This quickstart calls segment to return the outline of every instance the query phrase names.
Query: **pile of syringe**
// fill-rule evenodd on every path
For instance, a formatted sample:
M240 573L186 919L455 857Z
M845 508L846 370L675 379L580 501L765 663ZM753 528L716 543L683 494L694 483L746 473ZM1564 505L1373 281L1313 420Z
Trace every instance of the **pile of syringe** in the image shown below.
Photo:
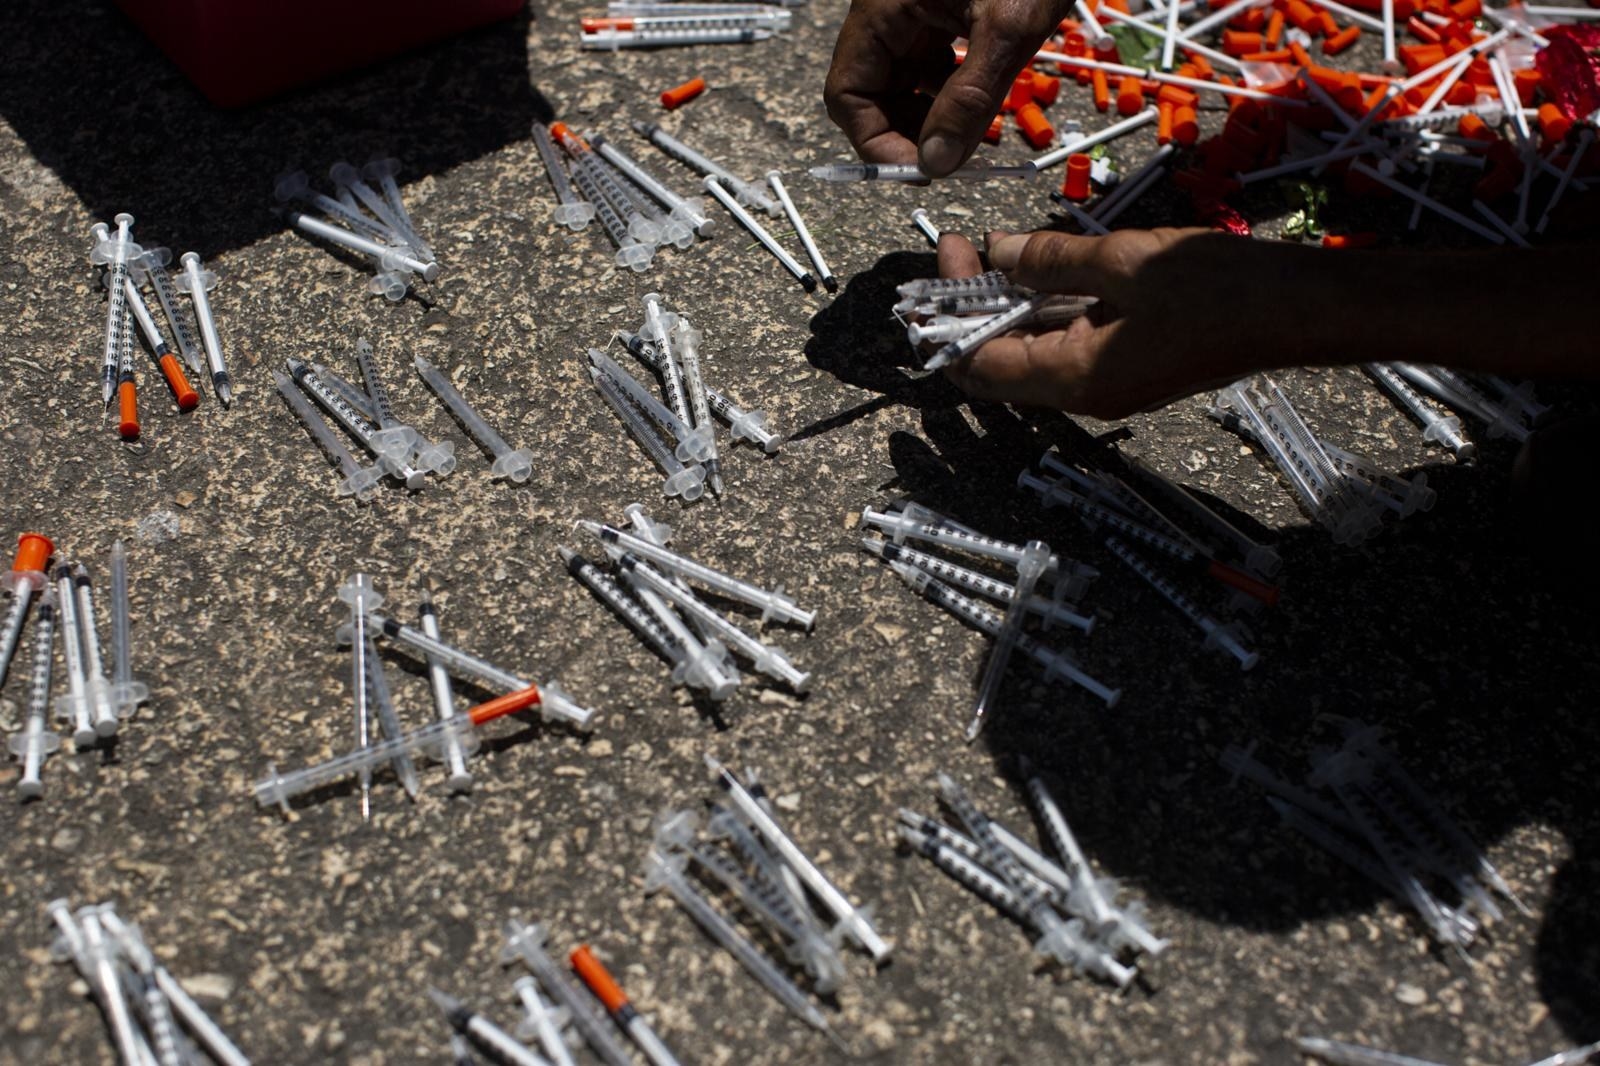
M46 911L59 932L50 946L52 959L73 964L99 1004L116 1049L119 1062L125 1066L180 1066L201 1061L201 1053L220 1066L247 1066L251 1063L154 955L137 924L122 920L111 903L83 907L74 912L64 898L47 903Z
M1018 487L1035 492L1044 508L1060 506L1071 510L1096 536L1103 536L1107 549L1173 605L1204 634L1206 648L1216 647L1237 659L1242 669L1251 669L1260 657L1243 642L1249 636L1240 622L1224 622L1203 608L1172 578L1179 574L1208 578L1231 592L1229 607L1276 605L1280 590L1267 580L1280 564L1276 555L1244 536L1186 492L1146 467L1137 467L1142 483L1159 491L1163 499L1219 537L1240 560L1237 565L1222 560L1218 550L1174 521L1117 473L1088 466L1081 469L1066 462L1058 453L1048 452L1041 457L1042 475L1025 468L1018 477Z
M658 293L644 295L645 320L638 333L617 333L629 351L658 375L664 398L658 399L647 387L603 351L588 348L589 374L597 391L632 436L664 473L663 494L690 502L701 498L707 484L718 497L723 495L722 464L713 414L729 425L733 442L749 441L770 455L778 450L782 439L768 429L764 412L747 412L705 382L700 357L702 334L683 316L664 309Z
M313 190L304 171L290 172L278 178L273 192L289 223L309 236L371 260L377 272L368 282L368 290L396 303L405 297L415 277L431 283L437 279L441 269L430 246L419 234L405 206L395 179L401 165L392 157L372 160L359 170L344 160L331 165L328 176L335 186L335 197ZM314 209L324 217L310 216L290 204L299 204Z
M1219 391L1208 413L1225 427L1261 448L1273 461L1305 509L1331 533L1336 544L1358 545L1382 529L1381 516L1390 512L1401 518L1432 508L1437 494L1427 486L1427 475L1420 472L1407 481L1385 471L1369 458L1344 450L1313 431L1277 383L1266 377L1238 382Z
M170 325L181 355L195 374L209 373L218 399L226 408L232 401L232 388L207 293L216 284L216 274L204 269L198 253L188 251L180 258L185 269L174 278L165 270L173 255L166 247L145 248L132 241L133 216L123 213L115 216L116 231L101 222L91 228L90 263L104 266L103 281L108 300L101 369L102 403L108 410L114 398L118 403L118 431L124 440L136 440L141 432L134 361L133 321L147 343L149 355L162 374L180 411L191 411L200 401L142 294L140 285L148 281ZM180 288L190 295L201 339L197 342L187 313L180 307L177 293Z
M762 623L774 620L811 629L816 612L802 610L779 587L770 591L697 562L669 549L672 527L653 521L637 502L626 507L630 531L586 520L577 526L599 538L616 571L610 573L567 546L558 548L569 571L671 665L672 681L703 692L714 701L726 700L742 682L734 654L760 672L803 694L809 686L811 674L797 668L781 649L755 638L692 590L694 584L721 598L760 609Z
M966 735L969 742L977 737L995 703L1012 651L1020 651L1042 669L1046 681L1079 685L1112 707L1120 698L1120 689L1111 689L1083 671L1075 657L1023 631L1026 618L1037 619L1043 633L1058 625L1076 628L1086 635L1093 630L1094 617L1080 613L1075 606L1098 570L1054 553L1040 540L1020 545L992 538L915 502L903 501L883 511L864 508L860 522L880 535L863 538L862 548L888 562L904 583L972 628L996 637ZM1000 578L907 545L907 541L943 546L1011 569L1012 574ZM991 609L964 593L971 592L1002 606L1001 612Z
M338 598L349 607L349 622L336 631L338 641L351 644L351 686L356 745L348 754L296 771L282 774L269 762L268 775L253 786L253 795L261 806L276 805L289 814L289 799L355 775L360 783L362 819L371 819L370 796L374 770L388 765L413 801L421 787L412 756L421 752L447 768L447 786L454 792L470 791L473 782L466 763L479 747L478 727L498 717L535 708L546 721L561 722L579 729L587 728L593 712L574 703L554 680L538 686L474 654L442 640L435 606L425 598L419 609L420 630L378 613L385 600L365 573L355 573L338 589ZM403 730L378 646L379 641L402 648L426 664L437 721L420 729ZM451 678L500 695L461 712L457 712Z
M780 965L762 950L688 875L691 867L717 895L736 902L748 919L782 950L786 964L807 974L812 991L831 997L847 974L837 946L847 940L869 954L875 966L886 964L893 949L872 924L870 908L854 905L795 841L779 821L770 797L750 770L744 782L709 755L705 760L727 804L713 804L702 838L700 817L692 809L672 812L657 820L654 841L645 862L646 891L665 890L717 943L737 959L773 996L803 1021L831 1037L832 1031L825 1016Z
M533 974L520 976L512 986L525 1014L511 1034L439 989L428 990L454 1029L452 1049L458 1063L472 1063L471 1046L476 1046L495 1061L521 1066L575 1066L569 1045L585 1046L607 1066L630 1066L633 1060L616 1036L612 1023L635 1042L651 1066L676 1066L676 1060L589 945L581 945L568 954L569 965L595 997L586 996L546 949L547 933L542 924L527 925L512 918L506 922L500 961L508 965L523 963ZM611 1022L595 1007L597 998Z
M904 808L899 811L901 837L948 875L1035 934L1034 950L1075 973L1092 975L1124 989L1136 976L1133 954L1158 956L1169 946L1145 926L1142 903L1118 904L1116 883L1095 876L1056 801L1043 782L1024 761L1021 767L1030 801L1061 864L1051 860L983 812L960 785L946 774L938 775L940 797L967 832Z
M899 301L893 307L894 314L907 325L907 338L913 347L933 350L924 363L925 369L934 370L970 357L981 345L1015 330L1060 328L1089 311L1097 302L1095 298L1036 293L1010 283L1001 272L992 271L972 277L916 279L898 286Z
M1380 742L1378 729L1345 718L1343 744L1336 750L1314 751L1308 788L1293 784L1254 758L1253 748L1227 747L1221 757L1222 766L1237 778L1244 777L1269 791L1268 802L1287 824L1415 910L1434 941L1464 954L1484 924L1504 917L1490 892L1498 893L1525 914L1530 913L1473 840ZM1435 892L1440 885L1447 886L1450 902Z
M342 474L337 493L370 501L385 475L392 477L409 489L421 489L429 473L444 477L458 466L453 441L432 442L414 427L399 420L374 357L372 345L364 338L357 338L356 360L363 384L358 386L325 366L291 357L286 362L287 375L275 371L273 376L279 392ZM420 355L413 358L414 366L424 383L491 457L491 475L520 484L532 474L532 454L526 449L513 449L461 395L448 378ZM375 459L371 466L362 466L315 407L321 407Z
M736 44L766 40L792 27L792 12L785 6L761 3L637 2L633 0L610 0L605 17L582 17L580 43L583 50L607 50L678 47L707 44Z
M149 696L148 686L133 678L130 654L131 644L126 550L119 539L110 553L112 658L109 678L102 652L92 584L87 568L81 563L58 563L51 581L45 573L55 549L49 538L37 533L21 534L12 568L0 579L0 583L13 596L0 637L0 688L4 683L35 595L41 600L33 625L34 645L23 729L9 739L9 750L23 766L17 789L21 800L42 796L41 770L46 759L60 749L60 737L49 728L55 635L59 631L64 648L68 691L56 697L53 707L60 718L71 723L74 749L81 753L115 738L123 721Z

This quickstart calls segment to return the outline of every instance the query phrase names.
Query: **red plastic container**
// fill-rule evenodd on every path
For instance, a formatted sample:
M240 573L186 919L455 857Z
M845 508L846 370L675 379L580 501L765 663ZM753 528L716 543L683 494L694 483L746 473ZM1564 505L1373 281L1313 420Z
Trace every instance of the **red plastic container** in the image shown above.
M519 13L523 0L285 0L115 0L119 6L217 107L237 107Z

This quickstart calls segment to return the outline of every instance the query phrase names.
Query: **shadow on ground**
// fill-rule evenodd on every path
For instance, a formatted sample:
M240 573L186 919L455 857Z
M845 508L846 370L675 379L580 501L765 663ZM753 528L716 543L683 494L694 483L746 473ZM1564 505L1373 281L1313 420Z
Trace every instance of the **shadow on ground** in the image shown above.
M331 192L326 168L339 159L361 165L373 157L392 156L402 161L401 184L457 166L527 137L531 122L551 109L529 77L526 15L488 26L273 100L231 111L212 106L134 24L106 4L34 2L12 11L0 43L0 66L5 70L0 115L26 143L30 153L64 182L97 218L124 211L179 250L197 249L206 258L253 242L284 227L273 211L273 177L288 169L306 169L316 186ZM257 210L239 210L239 203L259 205Z
M1529 516L1544 513L1527 500L1509 501L1514 450L1491 442L1479 467L1428 466L1440 502L1431 513L1393 524L1363 550L1337 549L1320 529L1303 525L1276 540L1285 564L1282 606L1250 621L1263 661L1247 674L1224 654L1203 650L1200 635L1065 510L1043 511L1014 481L1050 447L1085 456L1104 446L1064 415L974 403L965 409L942 379L917 379L901 325L883 315L898 282L931 273L931 256L893 255L853 282L837 303L814 318L807 357L842 380L920 409L922 436L895 432L888 445L896 476L885 492L902 494L1004 540L1043 539L1103 573L1084 601L1104 622L1089 641L1053 635L1049 641L1079 653L1088 672L1125 690L1113 711L1080 690L1041 689L1015 672L985 740L1002 775L1015 778L1017 757L1026 754L1053 784L1086 849L1105 873L1210 920L1266 931L1285 931L1309 920L1370 910L1380 897L1371 884L1281 826L1254 786L1231 787L1217 760L1224 745L1257 742L1259 757L1292 780L1305 780L1312 750L1339 741L1333 715L1381 726L1407 766L1486 848L1529 823L1556 827L1572 849L1555 876L1535 948L1538 981L1556 1019L1576 1041L1600 1040L1600 912L1587 888L1600 873L1600 818L1591 793L1600 764L1600 724L1589 708L1596 681L1584 651L1595 646L1597 623L1572 581L1573 566L1594 569L1586 554L1543 560L1525 537ZM1542 889L1541 856L1522 856L1523 885ZM1220 595L1192 583L1187 587L1207 609L1222 610ZM1229 507L1222 510L1248 530L1261 528Z

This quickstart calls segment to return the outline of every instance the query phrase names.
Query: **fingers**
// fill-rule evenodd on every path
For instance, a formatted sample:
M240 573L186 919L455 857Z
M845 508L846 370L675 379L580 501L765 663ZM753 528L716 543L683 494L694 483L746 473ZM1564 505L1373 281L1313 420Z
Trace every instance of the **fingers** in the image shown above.
M1036 406L1061 406L1059 381L1068 331L1054 331L1040 336L1014 335L998 338L983 345L969 358L950 365L944 373L956 386L976 399Z
M944 77L950 63L949 40L931 40L927 28L908 20L910 14L903 3L858 0L847 16L838 39L823 93L829 117L846 135L860 156L871 163L916 163L915 136L925 119L930 102L915 92L923 83L936 84Z
M1055 232L1003 235L989 247L990 263L1003 271L1017 284L1042 291L1100 296L1106 296L1114 281L1107 270L1101 244L1104 238L1079 236Z
M939 275L944 278L959 278L976 276L982 272L982 266L977 250L968 239L958 234L948 232L941 234L937 250Z
M1009 0L988 3L974 16L966 57L945 82L934 101L920 135L920 165L931 176L944 176L957 168L970 156L1000 109L1017 75L1030 60L1048 32L1048 27L1033 28L1036 17Z

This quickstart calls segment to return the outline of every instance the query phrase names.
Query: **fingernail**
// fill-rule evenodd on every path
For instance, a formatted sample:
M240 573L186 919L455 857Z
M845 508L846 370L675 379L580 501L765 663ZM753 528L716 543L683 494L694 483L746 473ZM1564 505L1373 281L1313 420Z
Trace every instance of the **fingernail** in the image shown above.
M961 163L962 147L955 140L943 134L936 134L921 143L920 159L923 170L933 176L942 176L954 170Z
M1015 235L1006 235L991 244L989 248L989 259L992 267L1004 271L1009 271L1015 269L1029 237L1026 233Z

